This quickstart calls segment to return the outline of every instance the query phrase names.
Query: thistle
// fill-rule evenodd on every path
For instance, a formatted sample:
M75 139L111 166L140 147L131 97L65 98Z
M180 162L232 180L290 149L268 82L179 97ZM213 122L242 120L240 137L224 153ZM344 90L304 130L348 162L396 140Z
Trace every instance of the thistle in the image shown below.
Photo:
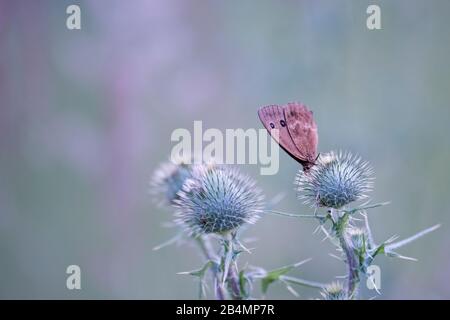
M199 278L200 282L199 296L204 297L206 273L210 271L216 298L221 300L229 298L242 299L249 295L247 289L251 284L241 283L247 278L241 278L237 266L238 255L243 251L248 251L238 239L237 232L242 225L255 223L263 209L263 196L253 180L228 166L220 166L213 163L206 163L191 165L180 162L179 164L165 163L157 169L151 181L152 192L162 203L169 205L175 209L175 221L183 230L174 238L154 248L159 249L178 240L181 236L186 235L196 243L207 261L204 266L197 270L179 273L188 274ZM219 249L217 252L211 242L214 238L218 241Z
M372 204L368 202L348 208L352 203L367 198L367 193L372 189L373 171L368 163L349 153L339 153L331 152L321 156L307 172L302 171L297 174L296 183L300 198L315 209L314 214L297 215L270 210L264 206L261 191L256 187L255 182L232 167L213 164L188 165L183 162L163 164L155 173L151 182L152 192L159 200L175 209L175 222L183 228L180 233L197 243L207 262L199 269L180 273L198 277L200 285L199 296L203 298L206 285L206 275L210 273L216 299L250 299L254 281L261 280L261 291L264 296L272 283L281 282L293 295L298 296L292 285L306 286L319 289L323 298L327 300L345 300L358 298L360 281L365 277L373 283L375 289L379 292L369 271L374 260L378 255L413 260L398 253L398 249L437 229L440 225L435 225L399 242L395 237L380 243L375 243L369 223L367 210L386 205L387 203ZM334 256L343 261L346 267L345 282L333 282L328 284L297 278L286 274L309 260L309 259L269 271L259 267L249 266L239 271L237 261L242 251L251 252L239 241L239 232L243 226L254 223L263 211L294 217L317 219L320 228L336 247L341 256ZM209 240L217 240L217 246L212 245ZM357 214L363 218L364 224L357 218ZM319 212L324 208L325 213Z
M340 282L333 282L325 286L321 293L322 296L324 300L348 300L347 294L345 289L342 283Z
M372 180L371 176L373 172L369 164L360 158L349 153L337 153L332 152L320 156L313 167L307 172L299 171L296 181L299 197L307 204L314 206L328 207L338 209L354 201L360 200L367 197L366 193L372 189Z
M437 229L439 225L426 229L402 241L394 242L394 237L380 244L375 244L370 228L366 211L370 209L386 205L387 203L370 204L369 202L351 209L347 206L356 201L367 198L367 193L372 189L373 171L369 164L360 158L349 153L339 153L331 152L321 156L313 167L307 172L300 171L297 175L296 180L297 189L301 200L315 208L315 215L301 215L283 214L293 217L306 218L315 218L319 221L321 229L326 235L337 247L347 268L346 285L336 283L326 286L322 294L326 299L335 298L355 299L358 295L361 277L370 277L367 270L377 256L381 254L388 256L412 260L393 251ZM356 214L361 214L364 220L364 226L357 226ZM317 214L317 210L322 207L326 207L326 214ZM328 221L330 223L329 228L324 227Z
M246 176L240 174L237 170L226 166L210 165L193 167L191 178L187 180L178 194L178 198L174 200L174 204L177 209L176 216L178 217L177 222L184 226L189 234L208 234L212 233L221 234L235 230L245 224L252 224L258 219L263 207L262 203L263 198L259 189L255 187L255 182Z
M150 181L150 192L154 197L156 202L162 205L173 205L178 198L178 193L182 188L187 179L191 177L192 173L192 166L183 161L175 162L170 161L161 164L155 171Z
M352 248L356 251L361 251L366 249L367 237L366 232L363 228L353 227L348 227L344 236L345 236L347 241Z

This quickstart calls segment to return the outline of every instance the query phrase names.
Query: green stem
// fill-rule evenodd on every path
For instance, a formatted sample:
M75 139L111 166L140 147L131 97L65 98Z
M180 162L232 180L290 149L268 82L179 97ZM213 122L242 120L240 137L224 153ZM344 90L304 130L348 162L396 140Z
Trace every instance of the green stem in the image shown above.
M359 284L360 280L359 275L359 263L358 258L355 254L353 249L346 239L345 234L348 227L348 223L349 215L345 213L334 225L337 237L340 245L346 258L347 270L347 287L346 285L347 297L350 299L354 299L357 297ZM335 211L336 209L331 208L330 211Z
M228 282L229 282L232 295L233 299L238 300L242 300L241 289L239 283L237 266L233 263L230 269L228 277Z
M213 266L211 270L215 287L215 295L217 300L226 300L226 292L224 288L221 283L218 265L218 259L209 241L203 236L199 236L195 238L202 252L207 259L213 262Z
M234 236L232 234L228 234L226 239L225 250L225 257L229 255L231 256L231 259L225 259L226 263L230 263L226 268L228 272L226 276L227 281L230 294L234 300L241 300L243 299L240 286L239 284L237 264L236 261L236 257L234 256L233 247Z

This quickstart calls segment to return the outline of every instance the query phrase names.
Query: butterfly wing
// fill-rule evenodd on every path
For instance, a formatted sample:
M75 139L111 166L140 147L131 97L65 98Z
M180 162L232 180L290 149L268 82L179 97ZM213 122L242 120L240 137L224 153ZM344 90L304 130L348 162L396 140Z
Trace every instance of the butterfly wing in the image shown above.
M294 103L289 103L283 107L284 114L286 121L288 130L294 144L299 152L299 159L312 165L315 162L317 155L318 137L317 126L314 120L312 111L308 110L306 106L300 103L292 102Z
M262 107L258 110L258 114L261 121L269 133L284 150L292 157L299 162L301 162L303 158L302 155L296 146L288 130L287 122L286 120L284 111L282 107L277 105L271 105ZM272 135L272 130L279 129L279 134L278 139Z

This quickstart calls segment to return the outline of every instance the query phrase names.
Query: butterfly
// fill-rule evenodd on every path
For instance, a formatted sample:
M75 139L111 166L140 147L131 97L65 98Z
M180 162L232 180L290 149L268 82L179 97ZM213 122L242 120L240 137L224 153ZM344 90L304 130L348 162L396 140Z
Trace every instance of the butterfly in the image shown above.
M284 150L293 158L303 166L303 169L306 173L314 164L318 157L317 152L318 139L317 126L314 120L312 112L302 103L292 102L282 106L274 105L270 105L262 107L258 110L258 116L265 127L271 135L280 146ZM271 132L275 129L279 129L278 140Z

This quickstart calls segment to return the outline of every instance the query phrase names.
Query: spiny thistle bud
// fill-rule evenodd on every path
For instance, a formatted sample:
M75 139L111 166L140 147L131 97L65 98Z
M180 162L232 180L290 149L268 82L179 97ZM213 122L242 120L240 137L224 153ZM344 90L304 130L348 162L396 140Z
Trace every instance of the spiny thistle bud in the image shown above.
M366 243L367 239L365 230L361 228L355 227L351 227L346 230L346 234L345 235L349 244L350 244L352 248L359 251L363 249L366 245Z
M313 167L307 172L300 171L297 176L296 180L297 188L300 194L299 198L308 204L315 206L329 207L338 209L354 201L367 197L365 193L371 190L372 186L372 170L368 163L349 153L338 153L331 152L320 156Z
M186 180L191 177L192 170L192 166L181 161L176 163L170 161L161 164L157 170L156 169L150 181L150 192L160 204L174 204L174 201L178 198L177 194L181 189Z
M177 208L177 221L185 227L190 234L224 233L233 230L246 223L254 223L257 219L262 211L262 202L263 198L259 190L255 187L255 183L249 178L241 174L235 169L225 166L220 166L212 164L206 164L194 167L192 171L192 177L186 181L182 189L178 194L179 198L174 201Z
M332 283L326 286L321 293L322 297L326 300L348 300L347 294L345 289L342 283L340 282L332 282Z

